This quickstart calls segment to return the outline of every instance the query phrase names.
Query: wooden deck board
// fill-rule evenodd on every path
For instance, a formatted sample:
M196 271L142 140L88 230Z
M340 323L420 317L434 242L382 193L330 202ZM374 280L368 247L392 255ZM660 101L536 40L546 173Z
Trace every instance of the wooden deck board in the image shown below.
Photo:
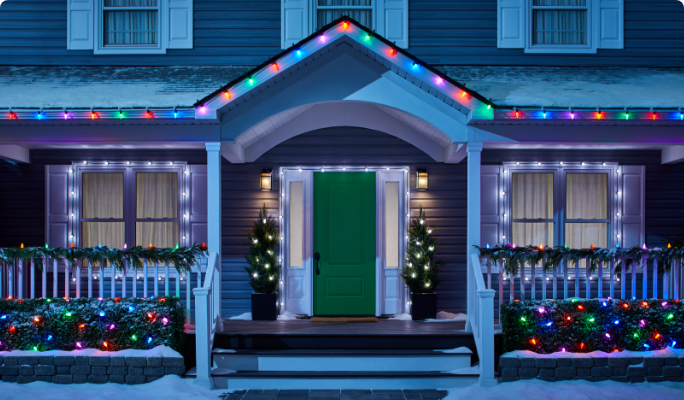
M307 320L267 321L249 321L224 319L221 335L267 335L290 336L338 336L342 335L361 336L440 336L444 335L453 336L473 336L465 331L465 322L461 321L447 322L433 322L382 320L376 323L317 322L311 322Z

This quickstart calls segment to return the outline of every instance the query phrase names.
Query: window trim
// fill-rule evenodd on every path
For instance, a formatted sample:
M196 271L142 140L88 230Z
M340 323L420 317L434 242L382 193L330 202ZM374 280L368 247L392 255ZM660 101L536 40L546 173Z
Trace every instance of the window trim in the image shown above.
M618 244L622 245L622 237L618 237L621 227L621 219L617 215L618 210L622 209L622 196L617 194L622 191L619 175L619 165L615 163L605 163L605 165L559 165L555 166L547 164L538 165L518 165L514 163L503 163L503 184L505 196L503 203L504 208L503 227L504 243L512 243L505 238L512 239L512 222L522 222L522 220L512 219L512 192L512 173L554 173L554 243L547 245L560 246L566 244L565 224L574 222L585 223L595 222L600 223L606 223L605 220L570 220L566 218L567 184L566 177L568 173L606 173L608 177L607 184L608 188L607 199L608 230L607 247L611 248ZM536 220L527 219L523 221L531 222ZM538 220L543 222L548 220Z
M158 163L149 164L145 163L132 163L128 165L121 163L111 163L107 165L103 163L73 163L71 167L68 194L70 196L68 204L69 221L68 225L70 237L67 239L80 248L82 241L81 222L87 222L91 219L84 220L81 216L82 212L82 173L111 173L124 172L123 200L125 231L125 243L130 247L135 246L135 226L138 221L150 222L161 221L161 219L138 219L136 212L136 173L141 172L174 172L178 174L178 186L177 219L163 219L169 223L177 221L179 225L177 243L181 246L188 246L189 216L188 185L189 181L187 172L188 168L186 163L174 162L173 165L165 165ZM110 222L122 222L118 219Z
M600 0L587 0L586 10L587 10L587 45L537 45L533 44L534 34L533 11L542 7L533 5L534 0L524 0L524 26L526 38L525 41L525 53L563 53L567 54L590 53L597 53L598 36L597 35L600 30L600 23L599 12ZM565 7L559 6L557 7L549 6L548 10L565 9L576 9L579 7Z
M94 35L95 41L94 46L94 54L165 54L167 47L168 26L167 22L167 12L169 5L168 0L158 0L158 45L126 45L104 46L104 14L105 10L104 3L105 0L94 0Z

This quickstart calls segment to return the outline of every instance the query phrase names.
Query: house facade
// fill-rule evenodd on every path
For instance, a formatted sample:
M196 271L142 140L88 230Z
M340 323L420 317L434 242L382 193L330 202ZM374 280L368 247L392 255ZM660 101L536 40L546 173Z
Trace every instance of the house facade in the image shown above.
M250 278L244 270L249 243L246 237L262 205L280 222L279 262L283 263L279 311L308 315L391 315L409 312L409 296L399 274L403 261L407 225L422 206L439 242L436 257L446 263L437 292L439 311L466 312L468 257L476 246L510 243L576 247L657 246L682 237L684 168L683 94L684 82L684 9L678 1L588 0L411 1L407 0L325 1L75 0L42 2L7 0L0 7L0 169L1 246L119 247L134 245L168 247L206 243L220 258L221 316L235 316L250 310ZM355 272L335 273L335 263Z

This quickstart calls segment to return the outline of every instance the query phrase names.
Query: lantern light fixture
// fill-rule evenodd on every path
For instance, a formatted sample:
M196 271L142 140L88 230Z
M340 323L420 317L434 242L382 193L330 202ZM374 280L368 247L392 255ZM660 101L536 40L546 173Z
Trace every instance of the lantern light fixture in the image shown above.
M429 180L428 173L426 169L418 169L417 171L416 188L418 190L423 190L423 191L428 189L428 184Z
M272 189L272 170L268 169L263 169L260 175L260 187L261 191L271 191Z

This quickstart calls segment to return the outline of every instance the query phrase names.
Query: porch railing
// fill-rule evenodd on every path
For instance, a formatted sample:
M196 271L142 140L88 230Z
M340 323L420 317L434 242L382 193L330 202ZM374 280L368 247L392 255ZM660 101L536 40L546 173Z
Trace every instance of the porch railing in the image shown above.
M467 292L469 297L468 302L468 320L466 326L468 330L472 331L478 352L480 369L480 375L479 382L481 386L494 386L497 382L494 375L495 371L494 336L494 309L493 299L495 295L495 291L487 288L485 285L478 256L473 254L469 264L470 272L468 275L468 283Z
M222 321L220 315L220 306L221 296L220 283L221 279L219 267L218 255L215 251L209 254L203 285L193 290L195 297L195 303L196 317L195 321L196 351L197 372L196 383L209 389L213 388L213 380L211 375L212 361L212 351L214 338L216 332L222 330Z
M540 299L593 298L647 298L680 299L682 291L682 260L674 258L669 272L659 268L658 258L652 258L652 262L648 262L648 258L645 254L639 262L634 262L625 268L626 260L619 260L622 267L616 275L616 260L605 262L599 261L594 273L589 267L591 260L587 259L584 267L576 265L564 258L557 267L547 272L543 267L545 260L536 265L524 264L520 267L518 276L511 276L503 271L502 262L495 263L489 258L483 259L484 263L481 267L481 273L487 276L488 288L492 288L492 277L498 277L498 305L502 305L506 299L505 292L508 291L508 300Z
M66 260L58 258L42 258L39 264L36 259L18 260L7 263L0 263L0 298L28 299L55 297L68 297L72 298L89 297L109 298L122 297L181 296L182 291L185 291L185 302L186 325L190 325L192 313L191 288L191 274L196 272L198 287L207 258L200 257L189 273L180 273L167 262L161 263L142 260L143 270L133 269L131 260L125 260L123 269L119 270L115 268L106 260L95 266L92 262L80 261L71 269ZM172 294L170 282L174 281ZM37 267L42 263L42 268Z

